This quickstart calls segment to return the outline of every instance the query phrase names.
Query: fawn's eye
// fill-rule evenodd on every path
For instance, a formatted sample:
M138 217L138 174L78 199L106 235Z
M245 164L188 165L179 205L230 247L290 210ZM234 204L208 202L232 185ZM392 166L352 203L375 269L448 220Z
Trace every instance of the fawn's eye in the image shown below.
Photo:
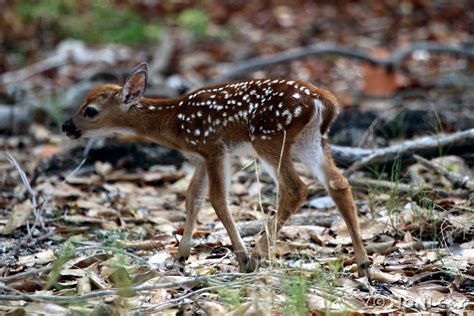
M94 107L87 107L85 111L84 112L84 117L88 118L92 118L96 117L99 113L99 111Z

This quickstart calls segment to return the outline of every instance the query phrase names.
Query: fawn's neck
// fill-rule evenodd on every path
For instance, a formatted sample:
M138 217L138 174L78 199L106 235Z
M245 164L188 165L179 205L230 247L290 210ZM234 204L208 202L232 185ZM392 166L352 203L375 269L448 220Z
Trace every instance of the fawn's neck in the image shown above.
M128 111L124 112L121 124L125 128L132 130L137 134L149 138L156 138L160 136L166 137L166 135L172 133L173 126L175 126L177 107L177 99L160 99L142 98L139 103L132 105Z

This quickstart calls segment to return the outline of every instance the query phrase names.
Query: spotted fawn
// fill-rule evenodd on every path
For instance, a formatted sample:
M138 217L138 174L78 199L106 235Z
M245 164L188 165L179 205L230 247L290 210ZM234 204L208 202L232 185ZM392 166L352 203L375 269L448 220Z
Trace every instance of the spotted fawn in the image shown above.
M335 96L331 93L305 82L280 79L258 79L229 84L222 84L199 89L181 97L170 99L152 99L143 97L147 84L147 65L143 63L137 66L126 79L123 87L112 84L101 85L91 92L72 118L63 124L62 129L67 136L74 139L116 133L141 135L159 144L181 151L195 165L196 169L186 194L186 208L187 214L184 232L178 248L175 263L182 266L189 256L197 217L205 192L208 191L211 204L228 233L241 271L250 271L256 269L262 258L268 255L268 241L273 239L290 215L296 212L307 197L307 187L295 171L294 160L301 161L324 186L334 201L346 223L352 241L360 276L368 275L368 258L361 238L356 209L348 181L335 166L328 144L327 131L337 116L338 106ZM236 227L227 202L231 172L230 156L244 153L257 157L264 169L278 185L278 213L271 219L270 227L275 227L261 234L250 257Z

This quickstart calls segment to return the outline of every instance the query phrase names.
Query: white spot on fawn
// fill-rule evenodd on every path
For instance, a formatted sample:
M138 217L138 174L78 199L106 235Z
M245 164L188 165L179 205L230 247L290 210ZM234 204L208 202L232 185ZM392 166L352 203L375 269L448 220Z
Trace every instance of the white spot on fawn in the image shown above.
M301 106L297 106L294 111L294 116L296 117L300 116L301 112Z

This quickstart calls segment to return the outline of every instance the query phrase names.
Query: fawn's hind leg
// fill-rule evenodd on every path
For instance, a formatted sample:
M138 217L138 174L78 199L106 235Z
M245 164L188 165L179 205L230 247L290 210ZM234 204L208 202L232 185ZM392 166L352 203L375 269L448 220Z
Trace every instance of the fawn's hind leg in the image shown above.
M362 240L358 221L357 210L353 199L351 186L348 181L336 167L331 154L327 140L318 135L312 136L308 135L300 140L298 147L300 149L298 157L311 171L315 177L322 183L335 203L345 222L353 244L356 261L358 265L360 276L368 276L368 258Z
M254 145L259 157L269 165L273 171L271 174L274 175L278 182L278 195L277 214L271 220L267 228L260 237L257 242L251 258L251 268L256 269L261 258L268 256L269 246L268 242L276 240L277 234L289 217L298 210L302 202L306 199L307 193L307 187L302 181L295 170L289 148L282 152L277 146L269 147ZM273 148L265 151L260 148Z

